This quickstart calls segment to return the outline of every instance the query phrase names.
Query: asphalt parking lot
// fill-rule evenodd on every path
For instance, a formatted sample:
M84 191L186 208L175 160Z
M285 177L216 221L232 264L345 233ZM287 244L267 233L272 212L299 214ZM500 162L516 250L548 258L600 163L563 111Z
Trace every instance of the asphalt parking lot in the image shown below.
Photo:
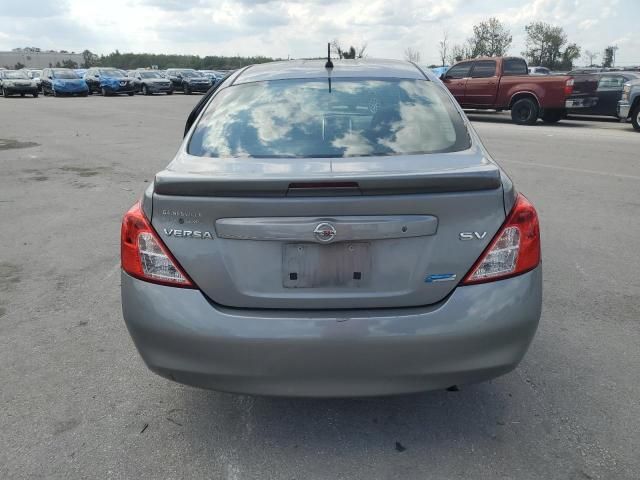
M514 126L505 114L470 114L472 121L491 152L539 209L543 233L544 305L540 328L527 356L516 371L490 382L447 391L389 398L334 400L254 398L199 390L171 383L149 372L136 352L121 318L119 290L119 230L121 216L176 151L187 114L199 96L0 99L0 350L0 478L199 479L640 479L640 248L640 134L615 121L568 120L556 125Z

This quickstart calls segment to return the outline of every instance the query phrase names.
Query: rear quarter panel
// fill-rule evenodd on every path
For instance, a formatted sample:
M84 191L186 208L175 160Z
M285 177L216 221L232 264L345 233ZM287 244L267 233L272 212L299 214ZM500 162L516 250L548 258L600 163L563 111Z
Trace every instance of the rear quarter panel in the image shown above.
M501 76L497 99L497 107L509 108L512 100L518 93L529 93L533 95L537 98L539 105L543 108L564 108L565 96L564 87L566 81L571 77L565 76L543 76L524 75L520 76Z

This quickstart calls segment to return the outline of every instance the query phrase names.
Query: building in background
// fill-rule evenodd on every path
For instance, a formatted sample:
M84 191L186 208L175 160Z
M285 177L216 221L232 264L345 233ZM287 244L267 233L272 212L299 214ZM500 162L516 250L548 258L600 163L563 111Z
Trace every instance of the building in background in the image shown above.
M0 51L0 67L11 69L15 68L16 65L22 68L28 68L39 69L51 67L62 66L66 63L73 62L76 64L76 68L82 66L84 59L82 53L70 53L63 51L58 52L54 51L42 51L37 48L27 48L23 49L15 49L11 51Z

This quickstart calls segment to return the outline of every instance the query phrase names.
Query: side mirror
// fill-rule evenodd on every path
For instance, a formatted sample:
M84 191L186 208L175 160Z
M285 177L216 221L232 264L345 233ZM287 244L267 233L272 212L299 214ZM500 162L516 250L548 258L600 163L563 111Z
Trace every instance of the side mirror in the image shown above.
M48 79L52 80L53 78L53 76L52 75L48 75Z

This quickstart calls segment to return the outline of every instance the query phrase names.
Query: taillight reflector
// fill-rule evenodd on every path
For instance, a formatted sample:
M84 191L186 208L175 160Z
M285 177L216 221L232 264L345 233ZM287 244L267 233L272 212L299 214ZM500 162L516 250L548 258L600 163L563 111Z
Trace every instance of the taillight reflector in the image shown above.
M573 78L566 80L564 89L565 97L572 95L574 87L574 80Z
M463 280L461 284L466 285L487 282L506 278L522 274L531 270L539 265L541 257L539 221L535 208L522 194L518 194L515 204L503 225L480 257Z
M124 216L121 229L121 264L124 271L130 275L140 279L159 284L189 288L195 288L193 283L182 269L158 236L141 209L140 203L136 203Z

